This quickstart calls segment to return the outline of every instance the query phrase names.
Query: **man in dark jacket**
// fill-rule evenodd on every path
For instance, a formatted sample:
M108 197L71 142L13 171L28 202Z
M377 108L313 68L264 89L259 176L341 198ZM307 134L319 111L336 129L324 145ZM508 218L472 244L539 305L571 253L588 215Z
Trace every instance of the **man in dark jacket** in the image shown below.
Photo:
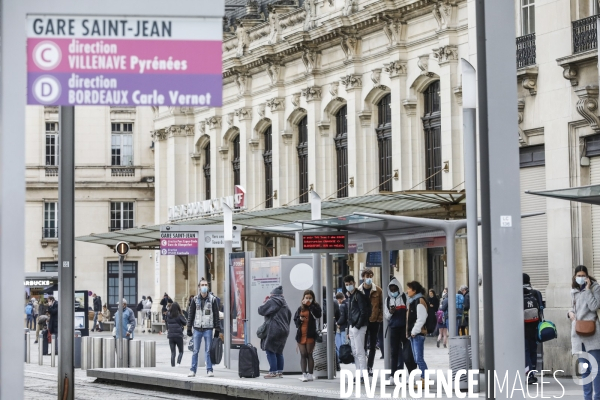
M218 337L220 333L219 324L219 311L217 302L214 296L209 293L208 282L203 278L199 284L200 294L195 297L194 302L190 307L187 325L187 335L191 338L193 335L194 347L190 372L187 377L194 377L196 373L198 361L198 355L202 339L205 339L205 358L208 378L214 376L210 354L210 349L212 342L214 331L214 338Z
M289 335L290 327L290 322L292 317L291 312L283 296L282 285L271 291L270 295L258 309L259 315L264 316L265 320L268 324L265 337L261 340L261 349L265 351L269 365L269 374L265 375L265 378L272 378L283 377L283 370L284 364L283 351Z
M335 339L336 349L336 353L339 358L339 349L341 345L345 343L346 335L348 313L347 308L347 302L343 293L339 292L336 295L336 302L339 308L339 315L336 321L336 334Z
M406 334L407 304L407 296L401 291L402 285L394 276L390 282L388 288L388 297L384 303L383 309L385 318L388 322L388 330L385 334L390 335L391 353L391 376L393 376L397 369L404 369L404 363L403 350L408 341Z
M102 310L102 304L100 296L97 296L95 292L92 296L93 298L93 307L94 315L92 332L96 331L98 316Z
M532 371L537 370L537 328L540 320L543 319L543 300L540 292L532 288L529 275L523 272L523 282L524 310L525 358L526 368L528 380L528 384L534 384L539 381Z
M367 373L367 363L364 346L366 332L371 312L370 302L366 296L356 288L356 283L352 275L344 276L344 284L349 296L348 303L348 315L349 337L355 362L356 371L360 371L361 381Z
M364 294L371 304L371 311L367 326L367 332L369 353L367 365L369 376L373 376L372 370L374 362L376 350L376 345L380 329L381 329L383 318L383 312L382 308L383 304L383 299L382 289L373 282L374 272L370 269L366 269L362 271L361 276L363 279L363 284L358 287L358 290ZM365 352L367 347L367 343L365 341Z
M47 326L49 331L51 335L55 335L56 342L54 343L56 353L57 355L58 329L58 323L59 325L58 316L58 303L53 296L48 296L48 306L49 304L48 313L51 319L47 322Z
M164 293L163 299L161 300L159 304L162 306L162 314L163 322L166 318L167 306L167 304L172 303L173 303L173 301L169 296L167 293Z

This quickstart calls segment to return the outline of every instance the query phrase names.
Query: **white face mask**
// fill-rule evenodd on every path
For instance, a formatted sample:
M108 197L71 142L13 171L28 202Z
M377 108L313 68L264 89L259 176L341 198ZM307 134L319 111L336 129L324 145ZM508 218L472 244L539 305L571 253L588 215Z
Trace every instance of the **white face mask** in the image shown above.
M586 283L586 279L588 278L581 276L577 276L576 278L576 282L580 285L582 285Z
M373 281L372 282L372 278L367 278L366 277L365 282L367 285L371 285Z

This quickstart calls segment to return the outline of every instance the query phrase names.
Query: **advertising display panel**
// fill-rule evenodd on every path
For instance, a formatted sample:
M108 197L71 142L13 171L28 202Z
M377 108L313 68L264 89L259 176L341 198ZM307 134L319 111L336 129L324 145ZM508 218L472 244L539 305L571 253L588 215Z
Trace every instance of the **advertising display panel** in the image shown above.
M231 333L231 348L238 348L244 344L245 337L244 326L245 328L246 310L245 271L245 252L231 253L230 265L231 289L231 312L232 324Z

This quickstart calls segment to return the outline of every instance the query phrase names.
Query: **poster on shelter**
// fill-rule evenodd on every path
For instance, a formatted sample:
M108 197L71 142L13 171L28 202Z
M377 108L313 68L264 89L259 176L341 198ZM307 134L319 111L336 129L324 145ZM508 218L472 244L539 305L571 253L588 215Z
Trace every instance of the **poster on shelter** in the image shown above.
M245 339L244 332L244 327L246 316L246 305L245 280L245 253L231 253L230 267L231 297L231 322L232 326L231 331L231 344L232 348L236 348L244 344Z

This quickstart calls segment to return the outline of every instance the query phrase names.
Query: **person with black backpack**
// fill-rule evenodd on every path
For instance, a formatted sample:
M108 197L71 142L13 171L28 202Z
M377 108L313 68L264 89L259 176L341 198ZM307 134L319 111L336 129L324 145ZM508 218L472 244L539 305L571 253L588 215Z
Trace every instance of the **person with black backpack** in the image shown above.
M388 322L387 330L385 336L390 335L391 355L391 376L393 376L398 369L404 369L404 363L403 350L406 345L407 339L406 334L407 298L406 294L400 291L401 285L397 279L393 277L388 286L388 294L383 309L384 317Z
M537 362L537 331L538 325L542 317L542 297L540 292L532 288L530 284L530 278L528 274L523 273L523 287L524 309L525 355L525 360L528 384L534 384L538 382L537 378L534 374Z

